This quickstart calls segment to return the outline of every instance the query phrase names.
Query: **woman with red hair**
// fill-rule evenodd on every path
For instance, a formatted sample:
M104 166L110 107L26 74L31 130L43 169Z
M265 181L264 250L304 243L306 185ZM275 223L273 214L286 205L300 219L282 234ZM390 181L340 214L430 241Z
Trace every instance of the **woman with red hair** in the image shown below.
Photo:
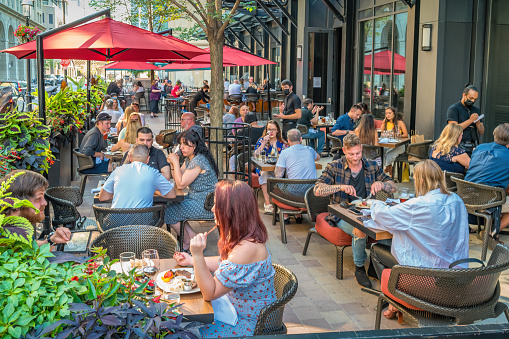
M265 246L268 236L267 231L260 217L256 200L251 189L245 182L225 180L218 183L215 190L215 204L212 210L216 224L219 228L220 238L218 242L219 256L205 258L203 254L207 240L207 234L198 234L191 241L190 248L192 257L186 253L175 253L174 258L180 266L193 265L195 270L195 278L205 300L214 300L225 295L233 305L238 315L238 322L233 326L217 321L200 329L202 337L215 337L248 336L252 335L261 309L276 300L273 278L275 273L272 263L270 254Z

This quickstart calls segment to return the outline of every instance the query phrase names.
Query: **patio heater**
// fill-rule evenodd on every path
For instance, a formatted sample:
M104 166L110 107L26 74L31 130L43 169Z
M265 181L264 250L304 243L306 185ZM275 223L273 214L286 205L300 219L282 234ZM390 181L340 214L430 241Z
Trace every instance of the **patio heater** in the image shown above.
M31 103L31 78L30 59L27 58L26 63L27 82L27 86L25 100L25 108L29 108L29 106ZM32 8L34 5L32 0L23 0L21 4L23 8L23 13L26 19L26 26L29 26L29 22Z

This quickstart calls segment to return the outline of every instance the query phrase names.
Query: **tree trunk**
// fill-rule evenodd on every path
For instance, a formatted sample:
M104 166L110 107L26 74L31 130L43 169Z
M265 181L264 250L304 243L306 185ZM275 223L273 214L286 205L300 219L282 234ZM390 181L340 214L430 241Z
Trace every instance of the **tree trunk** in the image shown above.
M224 85L223 80L223 56L224 34L219 36L214 32L213 39L209 38L210 55L211 65L210 94L210 111L211 127L222 127ZM220 173L223 173L223 152L222 145L219 145L211 144L211 151L217 163ZM214 134L216 133L211 133L211 141L222 141L223 137L222 133Z

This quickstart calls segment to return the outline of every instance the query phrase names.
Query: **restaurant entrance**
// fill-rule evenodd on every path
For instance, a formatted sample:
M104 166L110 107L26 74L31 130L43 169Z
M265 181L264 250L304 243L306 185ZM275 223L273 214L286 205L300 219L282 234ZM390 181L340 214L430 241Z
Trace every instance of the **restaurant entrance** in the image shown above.
M333 36L334 30L315 29L308 29L308 63L309 67L307 81L307 96L313 99L315 105L326 106L326 112L330 113L332 101L333 59L332 54L334 41Z

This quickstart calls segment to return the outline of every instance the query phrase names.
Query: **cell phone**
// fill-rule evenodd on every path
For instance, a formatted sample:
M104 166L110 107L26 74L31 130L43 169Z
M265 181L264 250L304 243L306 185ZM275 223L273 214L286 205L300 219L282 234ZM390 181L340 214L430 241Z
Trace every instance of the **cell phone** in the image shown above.
M359 211L355 209L347 209L348 211L356 215L360 215L363 214Z
M358 217L358 221L359 219L362 223L363 222L370 220L370 218L363 216L362 217Z

